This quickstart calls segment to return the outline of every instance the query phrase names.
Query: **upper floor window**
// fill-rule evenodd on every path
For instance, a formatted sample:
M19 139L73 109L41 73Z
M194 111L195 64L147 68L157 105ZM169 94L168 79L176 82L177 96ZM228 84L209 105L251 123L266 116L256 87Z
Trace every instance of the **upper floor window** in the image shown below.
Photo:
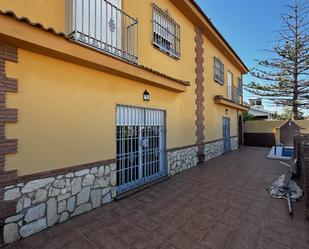
M161 9L153 3L153 44L162 51L170 55L171 56L180 59L180 26L173 20L169 14Z
M242 96L243 96L243 82L242 77L239 77L238 80L238 85L239 95Z
M214 60L214 77L215 81L216 81L221 84L224 84L224 65L221 61L220 59L215 57Z

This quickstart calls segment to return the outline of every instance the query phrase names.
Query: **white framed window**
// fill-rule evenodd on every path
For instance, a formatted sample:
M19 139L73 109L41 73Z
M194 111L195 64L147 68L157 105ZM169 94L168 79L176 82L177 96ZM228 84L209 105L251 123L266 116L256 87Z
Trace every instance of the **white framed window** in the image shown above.
M239 77L238 80L238 86L239 96L243 96L243 81L242 77Z
M224 83L224 65L220 59L216 57L214 57L214 80L219 83L223 85Z
M153 45L171 56L178 59L180 58L180 27L171 17L168 12L163 10L153 3L152 5L153 11Z

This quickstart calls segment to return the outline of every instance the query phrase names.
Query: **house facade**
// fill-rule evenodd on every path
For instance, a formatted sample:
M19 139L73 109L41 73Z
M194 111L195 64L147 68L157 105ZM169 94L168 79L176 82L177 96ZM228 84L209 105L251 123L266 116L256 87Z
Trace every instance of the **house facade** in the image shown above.
M150 183L194 167L199 163L236 149L242 140L242 112L249 109L242 104L242 75L249 71L239 57L193 0L59 0L47 1L35 0L23 1L0 0L0 79L1 89L0 130L1 134L0 175L0 244L7 244L31 235L109 202L127 192Z
M274 118L276 112L264 109L263 100L262 98L251 98L253 99L249 99L250 104L250 108L249 113L251 115L257 120L270 120Z

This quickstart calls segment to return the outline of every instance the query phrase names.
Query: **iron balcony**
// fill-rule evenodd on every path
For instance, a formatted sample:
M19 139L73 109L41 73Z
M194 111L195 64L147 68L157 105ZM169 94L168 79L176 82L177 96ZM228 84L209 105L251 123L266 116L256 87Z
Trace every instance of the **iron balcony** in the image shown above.
M113 5L110 1L104 0L67 0L67 26L69 38L84 45L94 48L101 52L109 54L125 60L132 63L137 64L138 62L138 20L133 18L120 9L120 6Z

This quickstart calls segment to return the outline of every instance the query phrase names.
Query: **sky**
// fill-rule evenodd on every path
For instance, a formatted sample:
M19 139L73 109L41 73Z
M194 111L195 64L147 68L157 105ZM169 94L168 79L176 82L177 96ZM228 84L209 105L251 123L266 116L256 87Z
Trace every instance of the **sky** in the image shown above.
M268 49L272 48L272 42L279 36L274 32L280 28L281 24L280 14L286 10L285 5L293 3L293 0L195 0L200 6L236 52L245 63L249 69L250 69L256 66L256 59L261 59L268 58L269 54L263 52L263 49ZM251 77L250 75L244 76L244 84L248 83L256 79ZM271 104L264 101L266 109L276 110L276 108ZM250 93L246 92L244 93L246 101L250 97Z

